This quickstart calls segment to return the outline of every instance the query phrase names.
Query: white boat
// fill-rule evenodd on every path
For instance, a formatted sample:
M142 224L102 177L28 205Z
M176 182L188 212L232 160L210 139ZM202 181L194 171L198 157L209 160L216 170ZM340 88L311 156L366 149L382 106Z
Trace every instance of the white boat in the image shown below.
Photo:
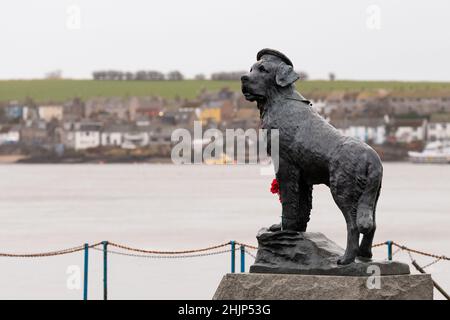
M450 141L436 141L427 143L425 149L421 152L417 152L409 151L408 154L410 161L416 163L450 163Z

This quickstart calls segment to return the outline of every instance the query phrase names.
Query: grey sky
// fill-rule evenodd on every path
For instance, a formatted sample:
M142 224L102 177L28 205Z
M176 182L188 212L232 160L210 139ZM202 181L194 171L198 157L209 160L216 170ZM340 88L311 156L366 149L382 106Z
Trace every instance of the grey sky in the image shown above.
M65 77L90 78L92 71L98 69L117 69L121 70L156 69L164 72L177 69L189 77L199 73L209 74L214 71L247 69L255 59L256 52L263 47L272 47L285 52L293 61L297 70L305 70L314 79L326 78L330 71L334 71L339 79L450 80L450 1L444 0L413 1L395 0L377 1L355 0L339 1L247 0L9 0L2 0L0 6L0 78L39 78L49 71L61 68ZM76 9L80 9L79 30ZM379 30L376 9L380 9Z

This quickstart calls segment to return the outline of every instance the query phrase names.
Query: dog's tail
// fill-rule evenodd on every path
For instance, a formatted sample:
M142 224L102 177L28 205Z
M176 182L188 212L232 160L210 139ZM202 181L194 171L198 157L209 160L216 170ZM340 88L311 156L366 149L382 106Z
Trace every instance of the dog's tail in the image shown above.
M366 161L363 161L362 171L357 179L357 182L362 191L361 195L358 202L356 220L358 231L363 234L367 234L375 229L375 212L378 198L380 193L383 169L381 163L381 161L377 153L370 148L365 154Z

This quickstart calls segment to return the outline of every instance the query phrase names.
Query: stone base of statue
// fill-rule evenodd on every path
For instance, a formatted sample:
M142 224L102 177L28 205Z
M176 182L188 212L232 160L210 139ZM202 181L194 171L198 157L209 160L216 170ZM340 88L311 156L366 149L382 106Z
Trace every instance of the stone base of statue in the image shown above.
M285 231L271 231L264 228L257 234L258 244L258 250L254 264L250 268L250 274L227 274L222 280L215 294L213 299L433 299L433 284L429 274L411 275L408 264L392 261L373 261L369 259L358 259L349 265L338 265L337 260L345 253L343 249L320 233Z
M263 227L259 232L257 236L258 244L258 250L255 262L250 268L250 273L270 273L324 275L347 276L368 276L375 272L379 275L395 275L410 274L409 265L394 261L373 261L370 259L361 259L357 258L355 262L347 265L340 265L336 262L344 253L344 249L339 246L321 233L286 231L277 231L273 232Z
M225 275L219 285L212 300L433 300L433 285L430 274L404 275L395 275L381 276L377 278L345 276L302 275L289 274L234 273Z

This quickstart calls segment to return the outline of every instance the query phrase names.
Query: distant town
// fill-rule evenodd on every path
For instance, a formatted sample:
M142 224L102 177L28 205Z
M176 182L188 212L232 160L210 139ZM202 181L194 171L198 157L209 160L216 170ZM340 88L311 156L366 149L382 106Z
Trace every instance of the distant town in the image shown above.
M192 130L194 121L200 121L205 130L209 128L226 129L257 129L259 125L259 113L255 104L246 101L238 90L225 87L218 90L199 89L196 98L169 98L156 95L140 96L95 97L86 99L74 97L63 102L35 102L32 97L20 100L4 101L0 103L0 162L40 163L125 162L169 162L173 144L171 137L173 130L180 128ZM450 90L434 90L432 94L420 92L383 89L371 90L348 90L312 91L306 96L320 114L345 135L360 139L370 144L385 161L406 160L408 151L421 151L428 141L450 140ZM95 72L94 81L131 79L132 75L125 73ZM216 80L236 80L240 73L219 73L214 75ZM161 81L161 74L139 74L143 81ZM169 79L181 81L183 76L177 72L171 72ZM308 81L305 74L303 81Z

